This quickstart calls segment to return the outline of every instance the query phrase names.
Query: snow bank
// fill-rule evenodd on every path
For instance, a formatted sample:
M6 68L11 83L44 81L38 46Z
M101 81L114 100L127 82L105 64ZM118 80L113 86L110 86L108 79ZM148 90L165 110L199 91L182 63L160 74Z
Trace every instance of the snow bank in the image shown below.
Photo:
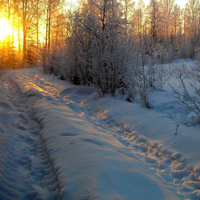
M110 134L83 119L81 115L75 112L67 106L59 106L51 105L47 99L41 99L35 104L34 109L35 116L40 123L42 128L41 135L43 139L58 181L61 191L61 195L62 199L139 199L179 199L170 191L156 178L152 175L152 171L150 170L136 159L134 157L123 145L123 144Z
M155 148L162 152L164 152L173 158L178 160L186 164L190 168L196 172L199 177L200 155L200 147L199 143L200 139L199 128L200 128L198 124L196 127L188 127L180 123L177 129L177 123L166 115L158 113L153 110L147 109L135 104L131 104L127 102L121 101L111 97L106 98L102 98L98 100L97 105L98 110L103 114L104 112L104 119L106 114L108 121L112 121L116 125L122 125L125 131L130 133L130 137L135 136L145 138L146 142L150 144ZM177 135L175 135L176 131L177 130Z

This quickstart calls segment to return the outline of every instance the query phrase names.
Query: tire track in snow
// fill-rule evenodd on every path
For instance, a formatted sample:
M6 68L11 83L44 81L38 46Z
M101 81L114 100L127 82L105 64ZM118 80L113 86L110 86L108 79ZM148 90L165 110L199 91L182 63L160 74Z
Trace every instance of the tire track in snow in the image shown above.
M60 189L53 171L53 169L41 137L39 133L40 129L40 125L33 118L31 112L31 106L37 99L37 97L32 97L27 99L24 95L19 93L17 86L10 80L3 82L9 96L7 96L9 100L16 110L16 115L13 121L13 132L12 145L4 161L2 164L0 180L0 199L6 199L11 200L15 199L26 200L38 199L49 200L60 200Z

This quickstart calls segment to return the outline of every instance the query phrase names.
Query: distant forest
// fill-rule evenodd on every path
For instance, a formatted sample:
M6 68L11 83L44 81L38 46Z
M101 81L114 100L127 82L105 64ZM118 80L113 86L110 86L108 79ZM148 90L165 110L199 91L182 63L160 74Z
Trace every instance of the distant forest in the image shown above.
M4 16L12 27L12 34L7 37L4 41L0 41L1 59L1 65L5 65L13 68L18 66L23 61L35 60L37 59L41 60L41 50L45 49L45 51L51 52L53 49L70 40L80 40L80 43L84 41L85 33L90 34L98 38L100 34L105 33L104 39L108 40L112 37L117 34L130 40L130 39L148 46L145 50L147 54L157 53L162 62L170 61L176 58L189 58L193 59L198 55L200 44L199 24L200 18L200 4L198 0L189 0L185 7L182 9L176 4L175 0L151 0L149 5L145 6L143 0L139 0L137 4L131 0L90 0L80 1L78 7L75 7L63 0L0 0L1 9L0 18Z
M198 0L190 0L182 10L175 0L151 0L149 4L145 6L144 2L141 0L136 4L133 0L87 0L79 2L79 6L75 6L63 0L0 0L1 9L0 18L4 16L12 27L12 33L0 41L0 64L2 68L7 67L13 68L26 67L27 65L38 66L42 65L45 73L53 73L61 78L69 81L75 84L92 85L100 89L100 93L104 95L110 92L113 96L118 88L133 88L140 82L145 94L147 86L155 88L155 73L158 64L169 63L176 59L198 59L200 50L200 29L199 25L200 17L200 4ZM160 69L160 79L162 79L163 69ZM145 67L149 69L148 73Z

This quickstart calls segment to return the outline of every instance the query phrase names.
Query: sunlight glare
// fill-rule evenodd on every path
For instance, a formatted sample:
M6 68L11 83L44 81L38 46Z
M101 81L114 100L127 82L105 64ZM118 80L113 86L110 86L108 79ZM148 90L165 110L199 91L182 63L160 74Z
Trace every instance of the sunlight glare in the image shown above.
M3 17L3 18L0 19L0 25L1 29L0 32L0 40L2 40L2 42L5 38L7 36L12 34L12 26L10 25L9 24L7 19Z

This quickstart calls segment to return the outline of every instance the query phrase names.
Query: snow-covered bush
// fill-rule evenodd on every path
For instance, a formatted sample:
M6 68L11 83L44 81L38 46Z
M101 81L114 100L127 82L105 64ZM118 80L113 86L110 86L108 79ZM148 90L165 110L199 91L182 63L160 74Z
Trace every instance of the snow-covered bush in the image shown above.
M170 69L170 65L166 66L166 65L161 64L157 66L156 77L156 89L161 89L162 91L163 87L170 78L171 76Z
M93 84L97 89L100 95L103 96L109 93L114 96L117 89L124 87L128 87L127 75L127 66L129 65L132 53L130 49L131 45L131 42L125 32L125 23L122 19L122 14L120 11L120 4L115 0L102 1L92 0L82 5L82 8L73 14L72 19L72 35L70 39L68 39L66 52L67 56L65 70L69 81L78 84L88 85Z
M50 57L49 54L48 50L45 48L43 48L41 52L41 57L43 69L44 73L50 73L49 58Z
M176 69L176 77L181 86L181 89L176 89L171 85L170 85L173 90L174 94L174 96L176 99L175 103L179 106L183 108L185 110L192 112L192 113L189 117L193 124L199 124L200 122L200 82L198 78L200 73L194 72L196 73L191 72L189 68L188 70L184 64L183 64ZM186 77L187 79L189 76L191 81L186 81Z
M59 44L52 46L51 52L50 52L45 48L43 48L42 53L41 59L42 61L43 69L45 73L52 73L57 76L58 76L63 79L65 79L64 69L65 69L66 60L65 45Z
M194 46L193 42L191 38L187 39L189 40L183 41L182 42L179 47L178 54L179 58L188 59L186 58L194 59Z
M150 108L150 106L148 98L149 93L148 92L148 88L150 87L149 82L149 65L147 68L147 66L149 62L149 57L146 53L147 43L146 45L145 40L140 40L140 44L138 44L137 52L136 50L135 53L135 61L133 66L133 70L134 72L133 76L135 79L135 83L137 91L140 96L143 107L144 106L148 108Z
M193 68L193 71L195 75L195 79L200 83L200 52L199 52L196 57L196 64Z
M170 63L175 59L176 55L175 51L175 47L170 43L164 42L166 43L157 43L154 48L153 50L153 54L154 60L155 60L160 64Z
M142 104L147 108L151 108L151 106L148 99L150 94L151 94L152 90L161 90L166 82L169 80L170 76L169 67L164 66L161 62L160 58L157 51L155 51L155 45L149 46L144 37L139 42L137 50L133 53L137 56L135 56L135 61L133 64L134 77L135 81L135 85L140 96Z

